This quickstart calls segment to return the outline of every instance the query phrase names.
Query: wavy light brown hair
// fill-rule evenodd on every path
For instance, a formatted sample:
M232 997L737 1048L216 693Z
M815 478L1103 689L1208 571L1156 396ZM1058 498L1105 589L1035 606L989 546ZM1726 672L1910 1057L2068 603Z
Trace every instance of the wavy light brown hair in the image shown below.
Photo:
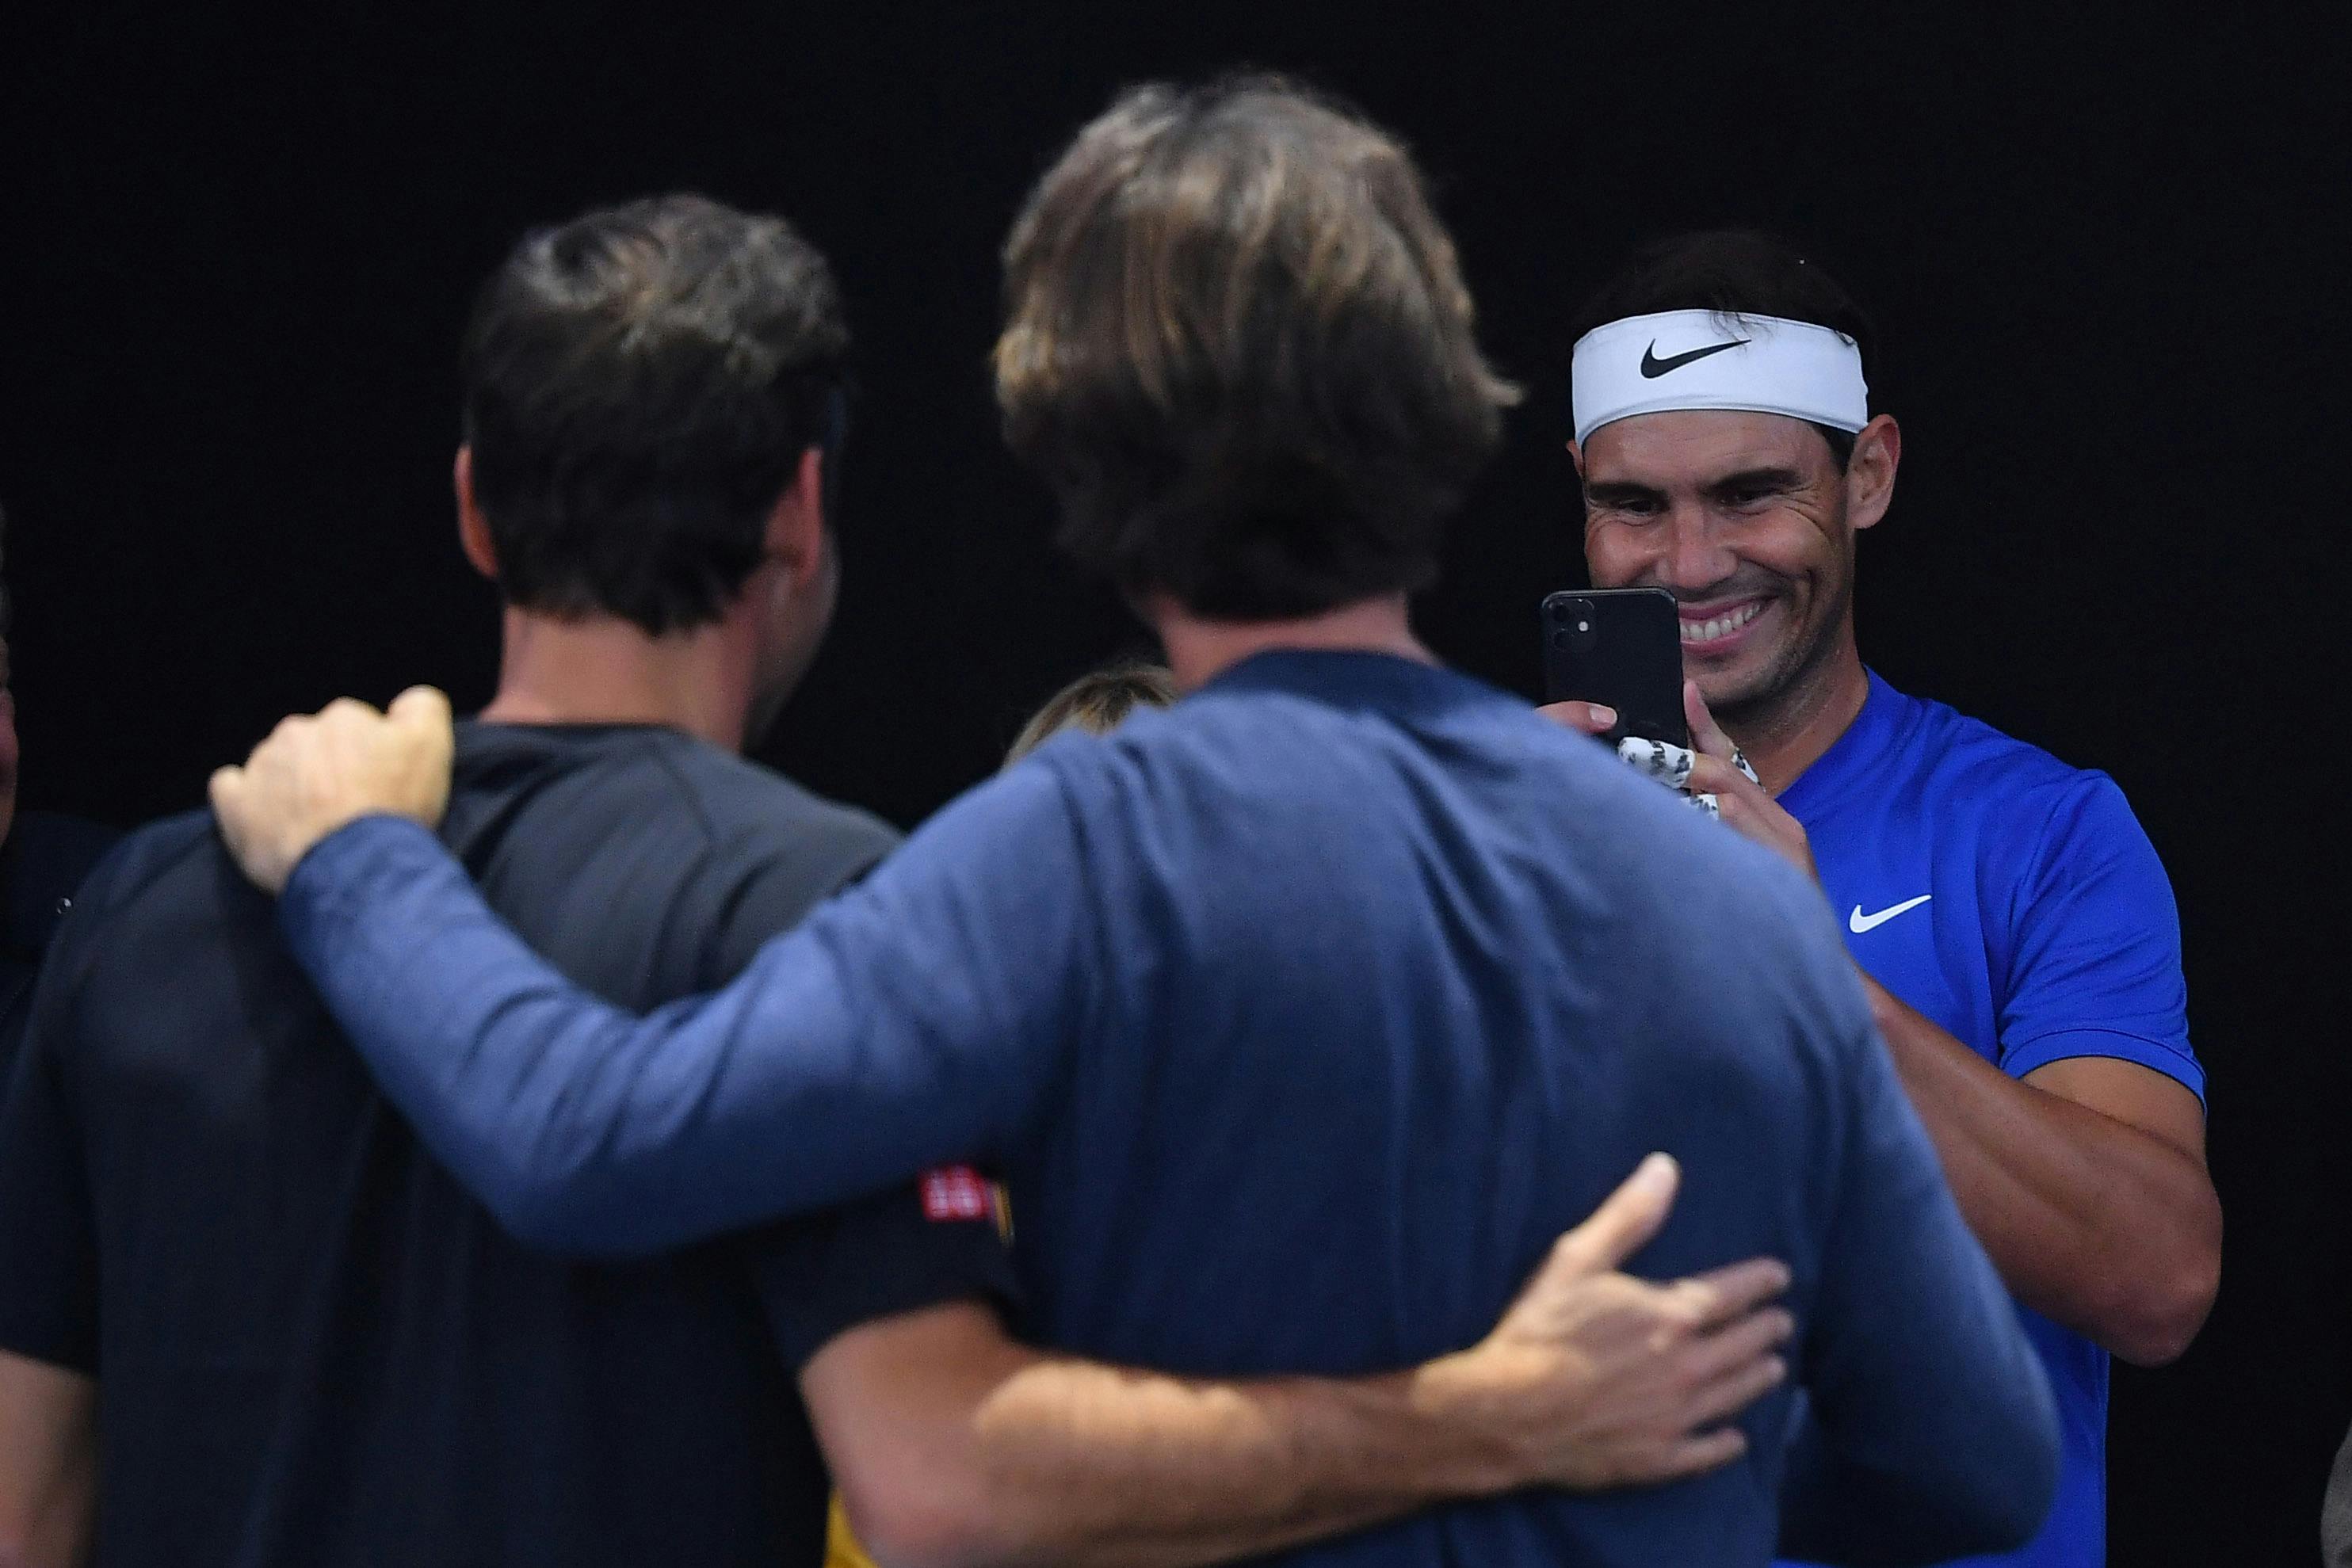
M1442 527L1500 440L1500 412L1519 398L1480 353L1454 251L1404 147L1357 114L1279 78L1247 76L1187 90L1157 84L1130 89L1087 128L1033 192L1005 246L1007 321L993 357L1007 442L1058 494L1064 547L1130 592L1163 591L1200 615L1244 622L1312 613L1379 594L1423 588L1434 578Z

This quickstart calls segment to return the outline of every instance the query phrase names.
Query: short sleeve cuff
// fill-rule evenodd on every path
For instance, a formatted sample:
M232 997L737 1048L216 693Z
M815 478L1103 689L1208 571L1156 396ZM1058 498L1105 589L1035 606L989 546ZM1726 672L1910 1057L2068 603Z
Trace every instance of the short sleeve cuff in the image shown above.
M1012 1278L1010 1265L989 1259L985 1249L990 1244L974 1243L960 1263L942 1257L924 1272L858 1277L828 1282L823 1301L800 1312L771 1314L771 1331L785 1365L802 1367L838 1334L864 1324L912 1312L962 1301L984 1302L1010 1323L1020 1315L1021 1295Z
M1021 1301L1010 1251L992 1217L930 1218L916 1192L902 1190L863 1201L816 1222L824 1239L815 1249L754 1249L754 1265L775 1342L786 1364L797 1369L842 1332L879 1319L961 1301L986 1301L1009 1321L1019 1315Z
M2035 1070L2059 1061L2086 1058L2106 1058L2134 1062L2179 1082L2197 1096L2201 1105L2206 1102L2205 1073L2201 1065L2184 1046L2168 1043L2121 1031L2097 1029L2078 1029L2051 1032L2009 1046L2000 1062L2005 1073L2021 1080Z
M93 1378L99 1373L99 1354L95 1331L89 1323L63 1322L37 1312L20 1312L0 1305L0 1350Z

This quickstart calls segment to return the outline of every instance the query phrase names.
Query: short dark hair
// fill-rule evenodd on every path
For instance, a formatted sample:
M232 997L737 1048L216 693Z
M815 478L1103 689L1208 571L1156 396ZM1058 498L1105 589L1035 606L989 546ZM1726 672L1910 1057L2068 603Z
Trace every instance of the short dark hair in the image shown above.
M1728 317L1766 316L1812 323L1839 332L1858 345L1867 379L1878 368L1876 329L1857 301L1825 268L1784 237L1755 229L1722 229L1680 235L1644 246L1585 306L1576 318L1571 344L1597 328L1629 317L1698 308ZM1842 471L1850 459L1855 442L1853 434L1815 423Z
M718 619L761 560L767 519L810 446L836 453L845 421L842 377L850 338L827 261L779 217L747 214L696 194L671 194L596 211L526 236L481 290L464 341L464 435L472 451L473 488L497 549L501 589L509 603L556 616L611 614L656 635Z
M1501 410L1518 399L1480 353L1452 241L1432 211L1412 159L1399 142L1352 111L1276 78L1253 75L1186 90L1158 84L1129 89L1082 132L1030 195L1005 246L1007 324L995 350L996 385L1009 445L1057 491L1065 548L1129 591L1160 591L1206 617L1253 621L1308 613L1433 580L1442 526L1499 443Z

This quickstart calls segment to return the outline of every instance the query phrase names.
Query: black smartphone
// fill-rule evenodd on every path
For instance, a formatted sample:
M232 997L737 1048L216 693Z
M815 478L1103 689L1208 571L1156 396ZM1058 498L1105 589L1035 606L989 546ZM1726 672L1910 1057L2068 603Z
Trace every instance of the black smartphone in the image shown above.
M1548 701L1579 700L1606 705L1618 713L1618 726L1603 737L1612 744L1630 734L1687 747L1690 742L1682 698L1684 676L1676 602L1672 593L1658 587L1552 593L1540 605Z

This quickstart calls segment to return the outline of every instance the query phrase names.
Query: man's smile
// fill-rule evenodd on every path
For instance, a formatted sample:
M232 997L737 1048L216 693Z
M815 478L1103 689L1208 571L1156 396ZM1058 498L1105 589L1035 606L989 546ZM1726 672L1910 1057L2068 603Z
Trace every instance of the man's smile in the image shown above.
M1774 602L1763 597L1741 600L1678 606L1679 634L1684 652L1711 657L1725 655L1751 640L1756 625Z

